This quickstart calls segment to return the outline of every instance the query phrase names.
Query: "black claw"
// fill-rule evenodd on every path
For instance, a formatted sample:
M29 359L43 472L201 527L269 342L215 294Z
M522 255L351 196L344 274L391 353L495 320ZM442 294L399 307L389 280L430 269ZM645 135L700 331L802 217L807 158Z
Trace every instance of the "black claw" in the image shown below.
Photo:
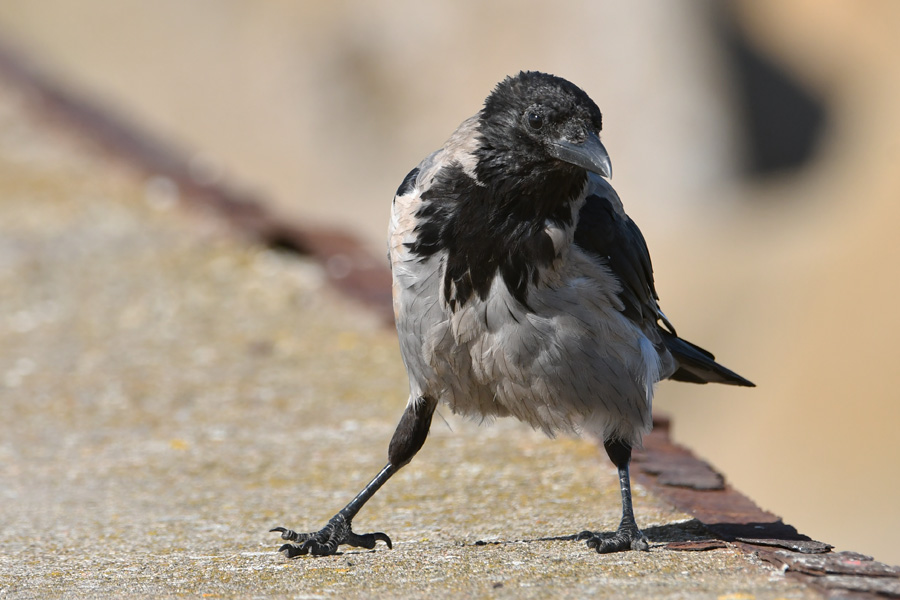
M270 532L280 532L282 539L291 541L300 542L306 541L313 534L299 533L292 530L281 527L277 527L270 530Z
M373 534L375 541L380 540L386 544L389 549L392 549L392 543L390 538L385 533L381 532L377 532Z
M278 551L285 553L287 558L293 558L304 553L297 545L293 544L285 544L280 547Z

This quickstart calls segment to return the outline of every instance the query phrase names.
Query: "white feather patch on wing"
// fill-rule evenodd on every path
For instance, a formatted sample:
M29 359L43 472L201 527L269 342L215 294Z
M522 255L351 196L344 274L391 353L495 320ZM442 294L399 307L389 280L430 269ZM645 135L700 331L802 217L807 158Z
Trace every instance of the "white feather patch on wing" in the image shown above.
M641 334L639 342L640 352L643 364L643 370L638 374L645 389L647 413L652 414L652 402L654 393L655 385L660 379L661 362L658 352L650 340L645 336Z

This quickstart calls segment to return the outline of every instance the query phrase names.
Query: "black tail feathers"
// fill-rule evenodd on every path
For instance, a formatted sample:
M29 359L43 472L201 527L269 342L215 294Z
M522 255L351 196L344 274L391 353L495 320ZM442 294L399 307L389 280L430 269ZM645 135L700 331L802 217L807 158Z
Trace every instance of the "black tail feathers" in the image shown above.
M701 384L710 383L719 383L738 386L755 387L755 384L716 362L714 355L702 348L678 337L673 334L663 331L663 342L678 363L678 369L668 378L674 380Z

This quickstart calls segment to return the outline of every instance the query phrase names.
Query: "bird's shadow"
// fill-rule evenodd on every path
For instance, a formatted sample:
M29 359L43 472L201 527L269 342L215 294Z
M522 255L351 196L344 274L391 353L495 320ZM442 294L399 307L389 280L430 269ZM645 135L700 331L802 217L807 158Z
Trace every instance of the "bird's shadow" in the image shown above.
M721 538L710 532L697 518L673 523L645 527L642 531L652 545L657 547L676 542L688 542L716 540ZM547 536L531 538L504 540L479 540L473 543L478 546L561 541L577 541L586 538L586 531L573 534L561 536ZM602 537L611 537L616 533L613 531L598 532Z

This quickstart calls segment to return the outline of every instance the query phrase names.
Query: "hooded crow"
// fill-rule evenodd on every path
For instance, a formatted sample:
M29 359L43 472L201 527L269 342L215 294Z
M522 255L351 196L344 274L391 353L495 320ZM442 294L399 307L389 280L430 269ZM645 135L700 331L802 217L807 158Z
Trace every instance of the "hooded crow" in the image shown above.
M635 522L628 469L632 451L652 427L651 405L655 384L662 379L747 386L754 384L716 362L712 354L680 338L659 307L650 258L644 238L607 181L612 172L609 156L600 140L601 112L585 92L565 79L538 72L522 72L497 84L479 113L463 122L442 148L430 155L406 176L394 197L389 232L395 317L401 351L409 376L410 398L388 448L389 461L376 477L318 533L300 533L281 527L273 528L288 542L279 549L289 556L334 554L342 544L372 549L379 539L391 547L390 538L383 533L356 534L350 522L369 498L417 453L425 441L435 408L442 402L454 412L482 420L510 415L552 436L558 432L592 434L602 439L607 453L619 472L623 516L616 532L574 534L599 553L648 549L648 543Z

